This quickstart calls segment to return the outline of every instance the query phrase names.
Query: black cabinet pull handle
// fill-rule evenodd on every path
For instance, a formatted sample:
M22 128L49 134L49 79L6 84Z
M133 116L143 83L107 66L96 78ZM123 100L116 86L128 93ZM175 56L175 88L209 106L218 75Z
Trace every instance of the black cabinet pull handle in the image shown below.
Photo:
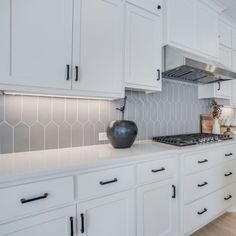
M221 89L221 82L218 82L218 91L222 90Z
M157 80L158 82L161 78L160 71L160 69L157 69L158 77L157 76Z
M205 207L204 210L200 212L197 212L198 215L201 215L205 213L206 211L207 213L207 209Z
M165 171L165 168L164 167L160 168L162 169L152 170L152 173L155 173Z
M75 73L76 77L75 75L75 81L77 82L79 79L79 67L77 66L75 66Z
M172 185L173 193L172 198L175 199L176 197L176 186L174 185Z
M73 217L70 217L70 236L74 236L74 224Z
M226 201L232 198L232 195L228 195L230 196L224 198L225 201L226 199Z
M47 193L45 193L41 196L29 199L26 199L24 198L20 200L22 204L24 204L35 201L45 199L47 198L49 194Z
M116 178L112 179L114 180L106 181L107 182L100 181L100 185L105 185L113 183L118 182L118 179Z
M202 164L208 162L208 161L209 160L205 159L201 161L198 161L199 164Z
M233 156L233 153L229 153L224 155L227 157Z
M68 65L70 64L66 65L66 80L70 80L70 65Z
M207 185L209 183L205 182L202 184L198 184L198 187L202 187Z
M230 176L234 173L230 172L227 174L225 174L225 178L226 177Z
M81 227L80 232L83 234L85 231L84 218L84 214L82 213L80 214L81 222Z

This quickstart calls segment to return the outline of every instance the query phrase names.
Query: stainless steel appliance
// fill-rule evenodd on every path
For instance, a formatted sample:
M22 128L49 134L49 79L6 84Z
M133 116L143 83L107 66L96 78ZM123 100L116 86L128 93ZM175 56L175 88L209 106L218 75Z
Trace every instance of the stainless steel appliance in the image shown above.
M213 143L231 139L233 138L226 137L222 135L212 134L207 134L197 133L195 134L178 135L170 136L163 136L155 137L154 136L153 141L163 143L172 145L180 147L189 146L198 144Z
M165 56L163 78L182 81L187 82L203 84L207 84L217 82L221 82L236 79L236 73L232 72L231 70L226 68L221 64L215 61L210 61L205 58L201 57L196 57L198 56L183 51L179 49L175 48L171 46L165 46L164 51Z

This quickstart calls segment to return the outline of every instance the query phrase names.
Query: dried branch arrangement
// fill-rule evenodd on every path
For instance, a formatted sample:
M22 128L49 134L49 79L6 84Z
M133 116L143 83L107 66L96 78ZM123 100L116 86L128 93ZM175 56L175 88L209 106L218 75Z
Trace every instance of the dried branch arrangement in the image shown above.
M220 118L222 113L222 109L223 105L218 104L214 99L211 104L212 113L212 117L215 119L219 119Z

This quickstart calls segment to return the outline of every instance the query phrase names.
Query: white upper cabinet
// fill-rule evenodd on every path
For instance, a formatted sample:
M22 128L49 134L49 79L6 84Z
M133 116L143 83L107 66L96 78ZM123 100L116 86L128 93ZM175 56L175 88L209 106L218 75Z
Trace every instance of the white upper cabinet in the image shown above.
M220 36L219 40L220 44L225 46L231 48L232 44L231 32L231 28L228 24L221 20L219 23L219 38Z
M219 59L221 64L225 67L229 69L233 68L232 67L232 53L231 49L224 46L220 45L220 52L219 56L220 54Z
M236 107L236 80L233 80L232 83L232 91L231 106L233 106L235 109ZM233 50L232 53L232 69L235 73L236 71L236 51Z
M162 57L162 22L161 9L157 9L159 4L151 4L147 4L148 11L132 4L126 3L126 26L125 33L126 31L125 40L125 86L130 88L154 91L161 91L161 79ZM149 8L153 5L153 13ZM137 1L137 3L144 3L144 1Z
M236 51L232 51L232 69L235 73L236 71Z
M74 15L74 31L73 64L73 77L72 88L82 94L90 94L92 95L122 97L124 93L123 90L123 12L123 2L119 0L75 0Z
M213 83L214 84L200 85L198 87L198 91L199 97L200 99L205 98L215 98L228 99L228 100L232 98L232 81L225 81L227 82ZM219 45L219 50L220 48L219 55L219 60L222 65L222 67L224 67L230 70L232 70L232 50L222 45Z
M212 98L216 98L227 99L227 100L231 99L232 91L232 81L224 81L226 82L215 83L203 85L199 85L198 88L198 95L199 99Z
M204 2L200 1L197 1L196 19L197 25L196 32L197 32L196 36L197 36L196 46L197 50L198 50L205 54L209 55L210 57L217 58L219 57L219 14L211 7Z
M154 13L159 15L161 13L160 11L162 8L162 0L147 0L149 1L145 0L126 0L126 2L128 2L140 7Z
M124 96L124 91L123 87L124 79L123 59L124 43L124 1L119 0L13 0L0 0L0 48L1 53L0 66L0 88L3 90L12 90L22 92L30 92L52 94L80 96L119 98Z
M23 86L25 90L29 86L45 88L68 89L72 86L67 79L67 65L71 65L72 35L72 0L11 0L0 0L0 49L1 53L0 66L0 84L7 85Z
M167 18L168 26L167 24L168 30L168 43L174 44L175 46L183 48L188 47L186 48L193 49L195 46L196 34L195 30L196 26L196 17L195 19L196 11L196 0L168 0L167 3Z
M220 11L219 7L209 0L205 1L197 0L167 0L167 14L166 18L167 28L167 44L174 46L194 54L218 61L219 53L219 24L218 20Z
M235 50L236 50L236 28L232 28L232 49Z
M124 96L125 85L130 88L155 91L161 91L162 43L162 0L130 0L129 3L123 0L11 0L0 0L0 50L1 54L0 61L0 89L6 91L55 95L112 98L120 98ZM127 9L124 8L127 3Z
M216 83L204 85L199 85L198 88L199 97L200 99L205 98L212 98L231 99L232 93L232 81L228 81L224 82ZM230 70L232 70L232 50L222 45L219 46L220 50L219 55L219 60L223 67L227 68Z
M214 84L215 94L217 94L213 97L220 98L231 99L232 91L232 81L225 81L227 82L222 82L217 85L218 84Z

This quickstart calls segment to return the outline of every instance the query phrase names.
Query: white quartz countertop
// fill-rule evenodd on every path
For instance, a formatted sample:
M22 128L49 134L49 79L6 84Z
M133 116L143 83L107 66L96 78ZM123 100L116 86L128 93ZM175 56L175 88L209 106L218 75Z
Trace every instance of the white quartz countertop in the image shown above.
M115 164L119 164L141 160L149 156L155 156L157 157L164 154L172 154L178 152L178 149L172 146L157 143L150 141L144 141L140 142L136 142L130 149L115 149L110 145L99 145L71 148L27 152L4 154L0 154L0 184L5 182L36 177L42 177L47 175L75 171L85 171L93 168L97 168Z
M152 141L146 141L136 142L130 149L115 149L110 145L99 145L82 147L61 149L17 153L5 154L0 154L0 184L19 180L23 180L36 177L43 177L56 174L68 173L74 171L88 171L93 168L99 168L109 166L109 165L124 164L136 161L144 160L150 157L160 158L164 155L173 154L185 153L207 149L211 149L218 146L224 146L228 144L236 144L236 139L212 144L188 146L190 147L180 148L169 145L157 143Z

